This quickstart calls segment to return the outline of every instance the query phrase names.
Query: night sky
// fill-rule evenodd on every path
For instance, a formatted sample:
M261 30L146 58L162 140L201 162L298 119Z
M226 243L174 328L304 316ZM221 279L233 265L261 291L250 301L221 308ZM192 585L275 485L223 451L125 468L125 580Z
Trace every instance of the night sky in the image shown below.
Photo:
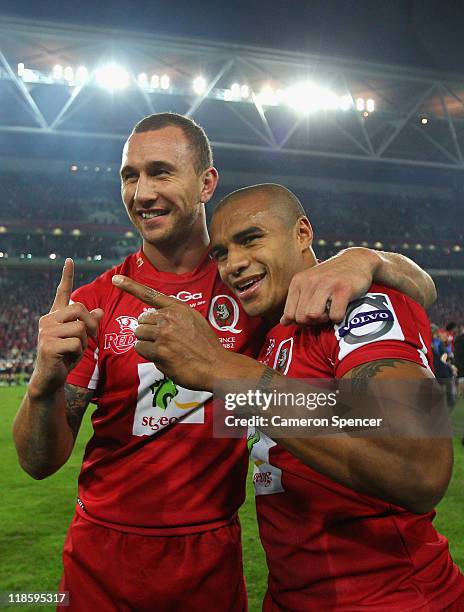
M464 73L464 0L239 0L223 2L214 2L210 0L114 0L109 2L54 0L0 0L0 15L47 20L190 37L329 55L337 55L345 57Z

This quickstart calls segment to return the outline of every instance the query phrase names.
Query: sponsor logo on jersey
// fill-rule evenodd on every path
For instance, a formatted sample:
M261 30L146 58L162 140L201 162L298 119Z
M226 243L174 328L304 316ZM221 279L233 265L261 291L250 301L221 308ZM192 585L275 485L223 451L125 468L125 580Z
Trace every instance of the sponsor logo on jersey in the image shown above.
M281 342L278 348L273 367L275 370L285 375L288 371L292 358L293 341L293 337L291 337Z
M138 258L137 256L136 263L137 267L140 268L144 263L144 261L142 257L140 255Z
M116 320L120 327L119 333L114 332L105 334L105 338L104 349L111 349L115 354L124 354L132 348L137 340L134 334L134 332L138 324L137 318L125 315L122 315L116 318Z
M176 384L162 373L153 363L144 362L137 365L139 381L137 397L137 403L135 411L132 431L133 435L140 436L153 435L167 427L174 424L204 424L204 403L211 397L211 393L190 390Z
M259 485L263 486L267 489L272 483L272 473L269 471L258 471L253 474L253 482L255 486Z
M185 291L180 291L175 295L173 295L169 296L184 302L188 302L194 300L198 300L203 298L203 294L201 292L197 293L193 293L193 294L188 291L183 290Z
M242 330L236 328L239 321L240 310L236 300L230 296L221 294L214 297L211 303L208 316L209 321L214 328L220 331L228 331L234 333L240 333Z
M343 358L352 351L367 344L382 340L404 340L404 335L390 299L388 295L379 293L368 293L363 297L349 304L343 323L335 326L335 331L340 347L339 360Z

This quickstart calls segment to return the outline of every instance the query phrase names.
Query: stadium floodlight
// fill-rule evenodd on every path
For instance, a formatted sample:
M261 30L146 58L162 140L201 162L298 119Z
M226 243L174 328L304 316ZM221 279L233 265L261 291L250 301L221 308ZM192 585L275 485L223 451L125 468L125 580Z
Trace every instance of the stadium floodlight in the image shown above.
M419 244L419 243L415 245L415 249L418 250L423 250L423 248L422 244Z
M359 111L364 111L365 109L365 100L362 98L358 98L356 101L356 109Z
M70 166L71 173L72 172L77 172L78 170L78 166L74 164Z
M374 244L374 248L379 249L383 248L383 243L379 241L376 241Z
M68 66L64 69L63 74L64 80L66 80L68 82L73 82L74 80L74 71L72 67L70 66Z
M374 112L375 110L375 101L372 99L367 99L366 104L366 110L370 113Z
M56 259L57 255L54 253L50 253L49 255L49 259L54 260Z
M62 232L61 228L57 228L53 229L53 235L59 236L62 235L63 232Z
M285 92L285 103L292 108L303 114L307 114L314 111L321 110L335 110L340 107L340 98L336 94L317 85L311 82L304 82L288 88Z
M84 83L88 78L89 74L88 69L84 66L79 66L76 71L76 76L75 78L76 82L80 83Z
M200 95L205 92L207 85L206 81L203 76L199 76L194 79L193 84L193 89L196 94Z
M5 252L0 252L0 258L3 258L5 254L3 253Z
M324 246L326 245L326 241L323 239L319 239L317 242L318 245L320 246Z
M58 64L53 67L52 76L54 80L62 80L63 78L63 67L59 64Z
M76 236L80 236L81 234L81 230L77 228L71 231L71 235Z
M140 73L137 77L137 82L139 86L143 88L147 86L148 82L148 77L146 73Z
M462 250L460 245L454 245L453 248L453 252L460 252Z
M24 73L25 67L24 63L20 62L22 63L18 63L17 68L17 73L19 77L22 77Z
M422 117L421 119L421 123L422 125L426 125L428 123L428 119L426 117Z
M165 74L163 74L160 79L160 86L162 90L166 90L169 89L170 85L170 79L169 75Z
M231 89L225 89L224 92L223 96L225 101L232 101L233 97Z
M133 238L134 237L134 233L131 231L126 231L125 236L125 237L129 238Z
M117 64L111 63L97 68L95 75L95 79L98 85L110 91L122 90L129 85L129 74L126 69Z
M150 83L152 88L157 89L160 87L160 78L158 74L153 74L151 77Z
M261 105L266 106L274 106L278 104L281 97L281 92L276 92L270 85L265 85L256 96L257 100Z
M241 88L239 83L233 83L230 88L231 92L233 98L240 98L241 96Z
M250 94L250 90L248 85L242 85L240 89L240 94L243 99L247 99L248 98Z
M7 227L3 226L0 226L0 234L7 233Z
M339 103L339 108L344 111L346 111L353 107L353 100L351 96L352 95L347 94L340 96Z

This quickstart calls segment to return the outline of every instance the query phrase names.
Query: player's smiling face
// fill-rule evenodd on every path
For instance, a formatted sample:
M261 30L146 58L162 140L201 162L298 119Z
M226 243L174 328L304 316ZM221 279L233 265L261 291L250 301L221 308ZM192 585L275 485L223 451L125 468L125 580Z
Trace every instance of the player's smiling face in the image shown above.
M122 198L131 221L139 231L145 243L155 245L184 243L196 223L202 223L204 203L210 198L204 195L204 173L197 174L194 164L194 153L188 140L180 128L172 125L158 130L131 134L123 150L121 170L121 188Z
M246 312L251 316L261 315L274 320L282 314L290 282L294 274L305 267L303 254L304 246L299 234L299 223L291 227L281 218L275 214L275 209L269 206L267 194L255 194L244 196L223 208L213 216L211 225L212 253L217 263L222 280L229 286L240 300Z

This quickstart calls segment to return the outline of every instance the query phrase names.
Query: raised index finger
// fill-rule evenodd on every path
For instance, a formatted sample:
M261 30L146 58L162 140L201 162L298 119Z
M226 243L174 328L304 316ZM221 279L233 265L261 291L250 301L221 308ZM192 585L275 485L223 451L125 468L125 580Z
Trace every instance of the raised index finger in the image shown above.
M72 258L67 258L65 261L60 282L57 288L55 297L50 312L53 312L66 307L69 303L73 288L74 268L74 264Z
M163 308L175 304L182 304L179 300L173 298L135 281L123 275L116 275L112 277L112 283L122 290L132 295L148 305L157 308Z

